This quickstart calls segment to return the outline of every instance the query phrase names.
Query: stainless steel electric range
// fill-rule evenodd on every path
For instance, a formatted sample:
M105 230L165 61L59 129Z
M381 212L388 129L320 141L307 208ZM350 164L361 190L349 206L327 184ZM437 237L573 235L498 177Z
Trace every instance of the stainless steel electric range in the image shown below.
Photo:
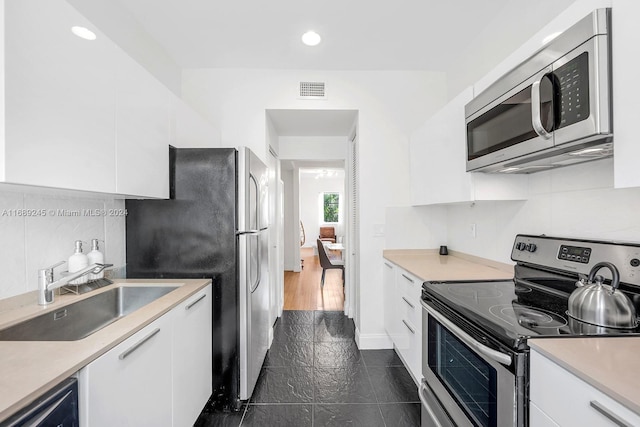
M612 263L619 269L621 290L630 298L638 313L640 306L640 245L635 244L523 235L517 235L510 256L516 262L514 280L424 282L422 294L423 316L422 370L424 379L420 388L423 426L471 426L496 427L528 425L529 354L527 339L599 335L622 336L640 336L639 326L624 329L605 328L576 320L567 314L569 296L576 287L576 282L586 277L597 263L604 261ZM598 272L609 282L612 276L607 269Z

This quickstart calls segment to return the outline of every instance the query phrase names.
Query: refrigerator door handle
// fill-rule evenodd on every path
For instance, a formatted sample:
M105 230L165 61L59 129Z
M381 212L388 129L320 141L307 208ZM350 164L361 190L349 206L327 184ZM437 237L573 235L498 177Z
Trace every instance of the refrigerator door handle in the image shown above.
M262 271L261 264L261 251L260 246L261 248L260 242L261 236L259 233L257 236L257 276L255 284L256 285L251 287L251 293L255 292L259 286L261 282L261 269Z
M261 230L255 229L257 230L252 230L238 231L237 230L236 235L240 236L241 235L255 235L259 234Z
M260 284L261 280L261 246L260 242L261 238L259 226L260 224L260 194L261 188L260 184L254 175L250 171L249 176L251 182L254 186L255 190L255 221L257 241L256 245L257 261L257 275L255 284L251 286L250 292L253 293L255 292Z

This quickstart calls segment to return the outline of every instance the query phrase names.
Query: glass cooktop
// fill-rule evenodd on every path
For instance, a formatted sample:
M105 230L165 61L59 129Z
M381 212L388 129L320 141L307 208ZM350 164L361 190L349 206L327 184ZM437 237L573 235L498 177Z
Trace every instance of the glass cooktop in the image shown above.
M423 300L440 311L464 329L480 330L490 337L513 349L519 349L530 337L561 337L595 335L617 335L640 334L640 327L633 329L618 329L598 327L570 318L567 314L569 295L575 287L575 280L547 277L539 277L513 280L427 282L423 283Z

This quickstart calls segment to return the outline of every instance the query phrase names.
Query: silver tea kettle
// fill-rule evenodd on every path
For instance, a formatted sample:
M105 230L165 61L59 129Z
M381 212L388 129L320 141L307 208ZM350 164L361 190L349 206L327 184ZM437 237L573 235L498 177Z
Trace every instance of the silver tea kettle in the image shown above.
M568 303L568 315L580 321L599 326L611 328L635 328L638 324L635 307L629 298L622 291L617 291L619 284L619 271L611 262L600 262L593 266L588 277L588 285L582 279L576 283L577 288L570 295ZM603 276L596 276L597 272L604 267L608 268L612 274L611 285L603 285Z

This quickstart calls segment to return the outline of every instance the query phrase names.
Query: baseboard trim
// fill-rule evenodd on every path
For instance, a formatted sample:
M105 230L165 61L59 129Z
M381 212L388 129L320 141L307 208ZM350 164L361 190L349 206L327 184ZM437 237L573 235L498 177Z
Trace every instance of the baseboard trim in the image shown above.
M355 340L357 345L359 349L363 350L374 349L393 349L393 343L390 338L386 333L380 334L361 334L358 328L356 328L355 335Z

